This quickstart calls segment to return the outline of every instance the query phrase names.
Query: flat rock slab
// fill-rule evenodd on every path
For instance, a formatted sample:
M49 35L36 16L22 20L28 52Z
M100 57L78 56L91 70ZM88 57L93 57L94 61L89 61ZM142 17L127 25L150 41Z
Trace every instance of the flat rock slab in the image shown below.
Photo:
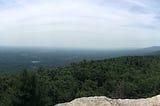
M152 97L151 98L141 99L111 99L103 96L87 97L79 98L67 103L64 103L56 105L54 106L160 106L160 95Z

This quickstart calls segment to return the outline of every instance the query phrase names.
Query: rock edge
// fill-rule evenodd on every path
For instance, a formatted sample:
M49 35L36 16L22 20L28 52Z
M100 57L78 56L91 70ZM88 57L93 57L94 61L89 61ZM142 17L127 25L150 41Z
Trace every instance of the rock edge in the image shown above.
M160 95L155 96L150 98L142 99L111 99L104 96L87 97L85 97L79 98L67 103L65 103L54 105L57 106L160 106Z

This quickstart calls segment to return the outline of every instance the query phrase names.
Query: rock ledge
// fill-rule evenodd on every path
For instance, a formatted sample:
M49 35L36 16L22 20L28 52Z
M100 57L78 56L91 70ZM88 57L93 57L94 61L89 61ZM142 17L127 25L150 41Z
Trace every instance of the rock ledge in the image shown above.
M54 106L160 106L160 95L155 96L150 98L142 99L112 99L102 96L89 97L85 97L79 98L67 103L64 103L56 105Z

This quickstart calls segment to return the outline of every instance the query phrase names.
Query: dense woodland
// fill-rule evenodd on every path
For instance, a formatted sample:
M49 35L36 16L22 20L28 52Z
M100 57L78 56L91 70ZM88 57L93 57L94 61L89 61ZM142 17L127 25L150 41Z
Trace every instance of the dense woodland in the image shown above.
M69 101L73 100L75 98L87 96L102 95L113 98L135 98L148 97L156 95L160 93L160 56L130 56L126 57L112 58L111 59L92 61L87 61L85 60L79 63L73 63L69 66L65 67L50 69L39 68L39 69L32 71L27 70L23 70L17 73L4 74L4 73L0 75L0 106L52 106L58 103Z

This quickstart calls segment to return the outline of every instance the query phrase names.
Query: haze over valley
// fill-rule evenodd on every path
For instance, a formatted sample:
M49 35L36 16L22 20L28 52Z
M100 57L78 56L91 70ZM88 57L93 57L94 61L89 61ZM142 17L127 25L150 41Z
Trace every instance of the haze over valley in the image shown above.
M134 49L121 49L115 50L107 49L109 50L103 49L86 49L66 48L48 48L24 47L0 47L0 72L5 72L3 73L10 72L15 72L19 71L23 69L30 69L32 70L37 69L41 67L46 68L52 68L68 66L72 63L77 62L79 62L85 60L89 61L90 60L97 60L110 58L122 56L133 56L138 55L136 56L146 55L150 55L159 54L158 52L160 51L160 47L156 46L152 46L154 47Z

